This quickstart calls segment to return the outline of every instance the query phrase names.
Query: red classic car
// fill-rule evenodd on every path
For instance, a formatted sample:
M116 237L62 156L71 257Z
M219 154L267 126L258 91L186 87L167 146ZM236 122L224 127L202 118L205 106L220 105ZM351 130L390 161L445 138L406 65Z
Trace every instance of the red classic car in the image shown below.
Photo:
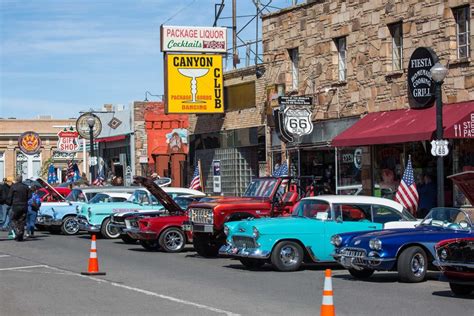
M124 230L131 238L139 240L140 244L147 250L162 250L166 252L178 252L182 251L186 243L191 241L192 233L183 233L182 226L187 217L183 209L153 181L143 177L135 177L135 181L148 189L160 202L166 209L167 213L158 214L153 217L144 217L138 214L131 218L126 219L129 223L130 228Z
M64 197L68 195L71 191L69 188L60 187L56 187L54 188L60 195L52 193L50 189L48 188L41 188L38 193L42 202L55 202L64 201Z

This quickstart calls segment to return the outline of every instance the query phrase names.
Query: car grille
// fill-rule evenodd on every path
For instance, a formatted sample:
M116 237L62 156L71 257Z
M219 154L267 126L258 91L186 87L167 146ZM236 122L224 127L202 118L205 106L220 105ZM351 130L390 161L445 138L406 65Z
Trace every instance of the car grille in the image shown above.
M189 211L190 216L189 214L190 219L193 223L208 224L213 224L213 210L211 209L197 208L191 208Z
M235 247L242 248L256 248L256 243L254 238L245 236L233 236L232 238L233 244Z
M358 263L362 263L364 262L362 258L366 257L366 252L364 249L358 248L349 248L351 247L342 249L341 254L341 255L349 257L354 258L354 259L353 263L357 264Z
M125 224L127 229L133 228L137 228L139 227L138 222L138 218L132 218L130 219L125 219Z

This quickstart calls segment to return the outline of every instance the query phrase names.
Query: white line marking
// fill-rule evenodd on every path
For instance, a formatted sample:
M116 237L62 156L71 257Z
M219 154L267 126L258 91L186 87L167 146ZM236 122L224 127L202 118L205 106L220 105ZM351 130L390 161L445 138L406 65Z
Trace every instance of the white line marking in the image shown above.
M9 255L0 255L0 258L9 257L11 256Z
M31 266L24 266L16 267L4 268L0 268L0 271L4 271L19 270L25 269L40 268L47 268L50 266L44 265L33 265Z
M238 314L209 306L184 300L177 298L141 289L113 282L108 280L100 279L95 277L82 275L78 273L72 272L58 268L53 267L49 266L44 266L50 269L68 273L71 275L79 276L80 277L95 281L99 283L104 283L109 284L116 287L123 288L128 290L133 291L147 295L156 297L185 305L193 306L199 308L218 313L224 314L230 316L241 316Z

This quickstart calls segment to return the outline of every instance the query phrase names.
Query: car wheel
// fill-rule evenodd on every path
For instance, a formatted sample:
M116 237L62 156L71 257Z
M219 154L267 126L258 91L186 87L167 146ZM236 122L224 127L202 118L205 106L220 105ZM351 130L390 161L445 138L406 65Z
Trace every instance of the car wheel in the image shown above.
M370 277L374 272L374 270L370 269L364 268L361 270L359 270L351 268L350 270L349 268L349 272L354 278L361 279L366 279Z
M121 234L120 238L121 238L124 243L131 244L135 244L137 240L135 239L134 239L128 235L125 234Z
M215 242L208 236L204 234L195 234L193 237L193 245L196 252L201 256L206 258L217 257L218 255L218 251L221 245L220 244Z
M117 228L111 227L111 222L110 218L106 218L108 219L105 219L101 227L101 232L102 236L108 239L112 239L119 238L120 236L120 232Z
M425 252L422 248L417 246L413 246L406 249L399 255L397 267L398 268L399 280L402 282L413 283L422 282L425 278L428 266L428 261L427 256Z
M178 228L169 228L162 232L159 238L159 245L165 252L174 253L182 251L186 243L186 238L182 230Z
M256 269L260 268L265 264L265 260L260 259L246 258L241 258L239 259L242 264L243 265L247 268L253 270L251 269Z
M449 283L451 291L456 295L467 295L471 293L474 289L474 287L468 285L464 285L453 283Z
M274 267L279 271L285 271L283 272L291 271L295 271L299 269L302 263L304 254L301 246L297 243L289 241L283 241L278 243L272 252L271 257L271 261Z
M75 217L71 216L67 216L63 221L60 230L61 228L61 232L65 235L74 235L78 233L79 231L79 225Z
M143 245L141 246L147 250L152 251L156 251L160 249L159 244L157 240L140 240L140 244Z

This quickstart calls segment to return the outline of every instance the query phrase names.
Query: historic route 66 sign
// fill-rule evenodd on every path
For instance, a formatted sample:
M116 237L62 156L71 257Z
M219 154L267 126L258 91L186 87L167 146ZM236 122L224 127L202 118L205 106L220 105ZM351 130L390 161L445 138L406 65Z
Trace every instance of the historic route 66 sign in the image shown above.
M431 154L434 156L446 156L449 154L448 141L446 140L435 140L431 141L432 148L431 149Z
M313 129L313 124L311 120L311 111L306 107L287 107L284 111L284 125L286 130L291 134L295 136L299 136L306 135L311 133Z

